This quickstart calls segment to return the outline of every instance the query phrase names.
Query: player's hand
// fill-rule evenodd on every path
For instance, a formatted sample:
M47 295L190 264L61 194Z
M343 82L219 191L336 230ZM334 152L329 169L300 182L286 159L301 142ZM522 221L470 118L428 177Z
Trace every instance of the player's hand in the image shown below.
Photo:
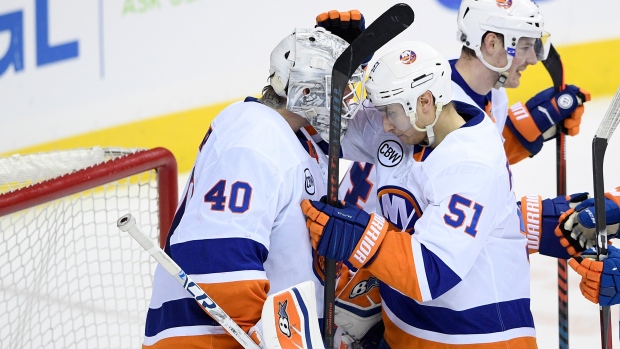
M569 260L568 265L582 277L580 284L580 289L585 298L594 303L604 306L616 305L620 303L620 250L610 245L608 245L608 257L602 261L597 261L591 258L596 258L596 252L592 249L584 251L582 255Z
M333 10L319 14L316 18L316 27L322 27L329 31L333 34L338 36L346 41L350 44L365 30L365 23L364 16L357 10L352 10L344 12L340 12L336 10Z
M557 128L560 124L569 136L573 136L579 133L579 129L584 109L583 103L591 99L590 93L574 85L566 85L566 89L558 93L552 87L540 92L529 100L525 105L519 102L510 107L507 125L517 136L524 147L532 154L537 154L542 147L543 142L554 138L558 135Z
M377 251L387 231L388 225L384 218L379 215L370 214L349 203L344 203L344 207L334 207L322 202L305 199L301 203L302 212L307 216L307 227L309 228L312 245L319 255L338 261L348 260L355 268L359 269L371 260Z
M555 230L555 234L560 238L560 243L565 247L572 256L577 256L582 252L588 249L596 246L596 229L595 224L596 210L594 204L594 199L587 199L576 206L570 209L560 216L558 225ZM618 204L620 197L617 202L612 199L605 198L606 222L608 239L615 238L618 232L620 224L620 209ZM612 196L609 192L608 196Z
M316 18L316 27L322 27L351 44L365 29L365 20L363 15L357 10L352 10L344 12L340 12L336 10L330 10L332 11L320 13ZM362 65L364 69L372 57L372 55L366 59Z
M565 90L556 93L554 88L549 88L540 92L529 100L525 106L529 112L536 126L533 130L535 133L542 134L545 141L552 138L557 134L556 130L550 130L554 132L545 132L562 122L564 127L567 131L567 134L571 136L578 134L581 120L584 110L583 103L591 99L590 93L574 85L566 85ZM533 139L528 139L528 141L533 141ZM528 138L526 134L523 135Z

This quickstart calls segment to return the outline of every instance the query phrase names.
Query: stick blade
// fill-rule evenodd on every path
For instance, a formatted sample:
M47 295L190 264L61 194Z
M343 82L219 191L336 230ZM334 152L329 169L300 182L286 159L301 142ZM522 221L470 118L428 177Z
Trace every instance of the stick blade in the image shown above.
M548 72L552 80L553 85L557 93L564 88L564 80L563 65L559 54L553 45L550 45L548 54L546 59L542 61L544 66Z
M394 5L382 14L365 29L338 58L334 64L333 72L332 76L337 75L336 72L344 75L349 78L358 66L362 64L366 58L370 56L388 42L407 28L413 23L415 15L413 9L408 5L403 3L399 3Z
M609 106L605 115L600 125L596 132L595 137L604 139L609 140L611 136L617 127L620 120L620 87L619 87Z

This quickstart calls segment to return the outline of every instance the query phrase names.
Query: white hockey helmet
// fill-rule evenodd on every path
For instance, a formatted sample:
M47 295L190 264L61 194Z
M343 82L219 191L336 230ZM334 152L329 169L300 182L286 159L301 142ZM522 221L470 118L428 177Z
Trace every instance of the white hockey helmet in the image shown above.
M413 41L408 41L399 44L384 55L375 63L370 72L365 85L367 97L374 106L379 107L400 102L411 124L415 129L421 132L427 132L430 147L433 143L434 137L433 127L437 121L443 107L452 100L453 94L451 84L451 68L447 60L434 49L426 43ZM418 97L429 90L435 99L436 113L435 120L423 130L416 125L417 117L416 109Z
M458 14L457 23L458 27L457 38L464 46L472 49L480 60L487 68L500 73L507 71L511 67L512 60L516 53L515 49L519 39L524 37L537 39L535 48L538 60L544 60L548 52L548 34L544 30L543 17L537 5L530 0L462 0ZM506 66L501 68L495 67L485 61L481 53L482 38L489 31L504 35L504 47L507 53L508 62Z
M325 141L329 141L331 76L334 63L339 56L349 45L345 40L333 34L321 27L305 29L296 28L293 33L282 40L271 53L269 81L275 92L282 97L287 97L287 110L294 112L308 120ZM341 125L341 137L345 134L349 122L361 104L361 100L364 93L363 80L364 72L359 66L349 82L350 91L345 95L342 108Z

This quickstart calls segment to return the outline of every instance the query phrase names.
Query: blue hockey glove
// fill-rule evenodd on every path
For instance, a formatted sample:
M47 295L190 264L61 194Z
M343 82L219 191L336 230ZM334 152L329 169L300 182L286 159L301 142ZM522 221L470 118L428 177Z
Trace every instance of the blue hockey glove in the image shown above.
M566 212L575 207L584 200L588 199L588 193L578 193L566 196L560 196L553 198L542 200L542 197L536 195L523 197L519 203L522 215L524 225L525 233L528 239L528 246L530 253L534 253L538 252L544 255L564 259L568 259L574 255L574 251L561 244L555 233L560 217Z
M583 103L591 99L590 93L574 85L566 85L566 89L558 93L552 87L545 90L532 97L524 106L520 101L509 108L509 115L506 124L515 135L521 144L533 155L537 154L542 147L543 142L557 137L557 125L561 123L568 135L573 136L579 133L579 128L584 110Z
M307 222L313 247L317 250L318 254L332 260L341 261L346 260L350 262L353 267L359 269L373 259L387 231L388 225L383 216L368 213L347 202L343 207L334 207L322 202L305 199L301 203L303 213L308 217Z
M560 238L560 242L569 252L573 256L579 255L580 252L596 246L596 234L595 219L596 211L594 205L594 199L588 199L561 215L559 223L555 230L555 234ZM608 239L615 238L618 232L620 224L620 208L617 202L612 199L605 198L606 222Z
M332 10L330 11L319 14L316 18L316 27L322 27L329 31L333 34L345 40L350 44L365 30L365 20L363 15L357 10L352 10L344 12L340 12L336 10ZM362 65L364 69L372 57L372 55L366 59Z
M582 252L582 255L569 260L569 266L581 276L580 289L585 298L594 303L604 306L610 306L620 303L620 250L608 244L608 257L602 261L596 261L596 252L593 248Z

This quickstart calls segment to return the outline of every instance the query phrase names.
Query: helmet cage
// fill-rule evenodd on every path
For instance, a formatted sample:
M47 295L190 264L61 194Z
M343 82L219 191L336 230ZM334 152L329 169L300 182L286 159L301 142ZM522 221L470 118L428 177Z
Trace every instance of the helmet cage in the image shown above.
M310 29L296 29L292 35L284 39L271 54L270 84L279 95L287 98L286 109L304 117L316 130L324 140L329 141L331 77L333 66L336 60L349 44L344 40L319 27ZM364 94L363 71L358 67L348 84L349 89L343 99L341 129L341 137L345 134L349 122L359 107Z

